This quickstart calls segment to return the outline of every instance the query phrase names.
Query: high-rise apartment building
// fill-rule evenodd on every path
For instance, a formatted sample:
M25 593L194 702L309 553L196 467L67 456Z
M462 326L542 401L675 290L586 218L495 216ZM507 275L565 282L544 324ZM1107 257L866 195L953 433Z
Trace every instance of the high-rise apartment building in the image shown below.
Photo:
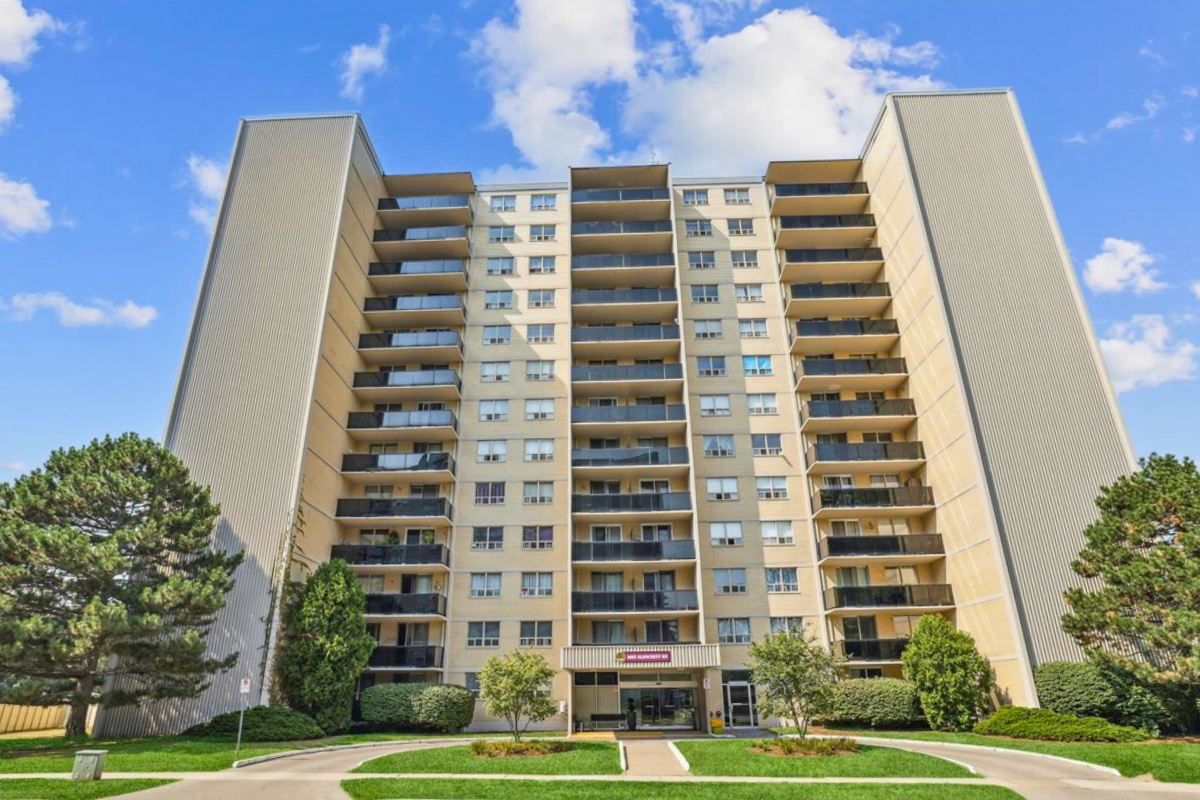
M853 676L896 676L905 639L920 614L942 614L975 636L1007 701L1036 705L1030 670L1042 661L1078 657L1058 623L1096 488L1131 469L1134 461L1052 210L1012 95L1007 91L890 95L858 159L772 162L759 177L678 178L664 165L572 169L562 183L478 186L469 173L386 175L357 115L260 119L242 122L165 440L223 506L217 544L247 552L211 649L241 654L238 669L218 678L200 700L106 715L105 731L172 730L236 706L243 677L266 699L278 635L280 587L331 558L345 559L361 576L377 646L361 684L409 680L471 685L487 657L520 647L535 649L560 670L552 688L561 710L548 727L609 727L632 705L640 727L698 728L719 711L732 726L758 723L746 662L749 643L772 631L803 629L830 646Z

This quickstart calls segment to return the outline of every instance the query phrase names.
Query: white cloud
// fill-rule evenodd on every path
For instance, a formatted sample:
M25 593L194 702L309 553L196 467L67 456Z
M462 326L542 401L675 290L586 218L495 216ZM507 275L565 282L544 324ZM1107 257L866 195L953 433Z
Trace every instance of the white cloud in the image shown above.
M193 153L189 155L187 160L188 174L188 183L198 196L189 202L189 217L199 225L209 231L215 227L218 208L223 194L229 165L219 161L203 157Z
M1110 130L1122 129L1155 118L1158 114L1167 104L1165 98L1160 94L1154 93L1142 103L1144 113L1140 115L1129 112L1123 112L1109 120L1106 124L1106 128Z
M40 233L50 229L52 221L49 211L49 202L40 198L31 183L10 179L0 172L0 238L14 240L27 233Z
M1200 87L1193 85L1182 86L1179 91L1181 95L1187 98L1192 99L1200 98Z
M1185 143L1190 144L1194 143L1197 133L1200 128L1196 127L1184 127L1180 136Z
M0 472L12 472L23 473L29 471L30 467L28 463L20 460L10 459L0 457Z
M1196 377L1197 363L1197 347L1189 341L1172 342L1170 330L1161 314L1134 315L1128 323L1118 323L1109 330L1109 338L1102 338L1099 343L1117 392L1124 392L1141 387L1153 387L1172 380L1191 380Z
M382 23L379 27L379 39L375 45L361 43L353 46L341 56L340 63L342 67L341 80L341 96L359 103L363 98L363 77L368 74L378 75L385 72L388 64L387 51L390 41L390 27Z
M1139 242L1109 237L1104 239L1101 252L1087 261L1083 277L1085 284L1095 292L1121 292L1130 289L1138 294L1158 291L1167 288L1166 284L1155 279L1159 271L1149 268L1158 261L1158 257L1146 252L1144 245Z
M1191 290L1196 297L1200 300L1200 281L1195 281L1190 286Z
M1070 136L1063 139L1063 143L1068 144L1089 144L1098 140L1098 135L1092 134L1086 134L1077 131L1077 132Z
M1151 60L1157 67L1164 68L1170 66L1169 62L1156 50L1154 49L1152 41L1148 41L1139 48L1139 56Z
M23 322L30 321L38 310L48 310L56 315L60 324L66 327L101 326L113 326L139 328L149 325L159 314L152 306L142 306L128 300L119 305L106 300L94 299L88 304L78 303L58 292L17 293L7 301L0 299L0 307L10 321Z
M0 65L20 67L28 66L31 57L40 47L38 37L44 34L52 34L66 28L45 11L36 9L31 12L27 11L20 0L0 0Z

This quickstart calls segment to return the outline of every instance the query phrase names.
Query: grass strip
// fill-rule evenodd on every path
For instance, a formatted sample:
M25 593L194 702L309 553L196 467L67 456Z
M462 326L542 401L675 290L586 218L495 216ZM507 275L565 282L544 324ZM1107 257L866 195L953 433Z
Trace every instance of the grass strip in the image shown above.
M503 758L478 757L471 754L468 747L449 747L386 755L369 761L359 766L354 772L371 773L423 773L581 775L620 773L620 758L616 744L588 742L577 742L570 751L545 755Z
M727 741L681 741L674 743L688 760L693 774L704 776L804 777L908 777L957 778L974 777L971 772L959 765L936 757L890 748L864 746L859 752L828 756L778 756L750 750L751 741L743 740Z
M73 781L65 779L1 779L0 784L0 800L95 800L150 789L174 782L169 780L137 779L107 779L99 781Z

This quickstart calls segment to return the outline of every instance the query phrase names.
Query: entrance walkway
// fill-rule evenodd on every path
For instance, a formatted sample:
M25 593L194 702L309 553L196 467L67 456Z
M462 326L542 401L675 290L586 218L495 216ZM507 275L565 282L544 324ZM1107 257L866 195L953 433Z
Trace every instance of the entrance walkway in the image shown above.
M649 779L661 777L685 777L690 775L682 766L672 751L668 741L645 739L643 740L622 740L621 745L626 751L627 766L626 775Z

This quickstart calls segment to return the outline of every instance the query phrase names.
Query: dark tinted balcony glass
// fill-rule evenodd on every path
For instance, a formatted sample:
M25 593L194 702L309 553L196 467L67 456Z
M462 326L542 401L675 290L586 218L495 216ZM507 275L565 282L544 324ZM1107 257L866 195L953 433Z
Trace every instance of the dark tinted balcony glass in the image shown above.
M663 380L683 379L682 364L673 363L668 364L634 365L584 365L572 367L571 377L573 382L600 381Z
M641 201L654 200L670 200L670 190L665 187L645 188L607 189L577 190L572 192L571 199L573 203L602 202Z
M906 372L906 363L904 358L856 359L852 358L822 359L805 358L798 362L799 373L808 376L831 376L876 374L883 375L902 374Z
M902 653L908 643L908 639L870 639L868 640L846 640L835 642L833 648L834 656L842 660L851 661L899 661Z
M879 319L877 320L801 320L796 322L796 335L802 337L854 336L875 335L891 335L898 334L898 323L892 319Z
M882 249L876 248L834 249L786 249L784 257L785 263L803 263L860 262L883 261Z
M374 230L374 242L420 241L443 240L466 238L466 226L439 226L435 227L422 227Z
M455 331L424 331L420 332L391 333L391 334L380 333L360 334L358 348L363 349L415 347L443 347L448 346L462 349L462 342L459 333Z
M635 220L633 221L604 221L576 222L572 223L571 230L572 235L638 234L653 233L671 233L673 223L669 220Z
M354 388L382 388L386 387L403 388L442 386L461 386L461 381L455 370L442 369L420 370L365 372L354 373Z
M832 196L867 193L867 184L860 182L849 182L847 183L816 183L794 184L776 184L774 188L775 196L780 197Z
M666 405L593 406L576 406L571 408L571 422L576 423L621 423L682 421L686 418L683 404Z
M665 325L648 324L617 327L576 327L572 329L572 342L578 343L601 342L649 341L675 340L680 338L680 329L678 325Z
M448 565L448 549L441 544L397 545L336 545L331 548L331 558L339 558L352 565Z
M825 591L826 608L928 606L953 605L953 594L949 584L927 584L927 585L835 587Z
M808 461L810 465L819 462L882 461L924 459L922 442L909 441L905 442L817 443L808 449Z
M456 419L454 413L448 410L430 411L365 412L350 412L347 428L352 429L416 428L437 427L447 427L456 428Z
M670 541L628 542L573 542L572 547L572 556L575 561L592 562L676 560L690 560L695 558L695 546L693 541L688 539Z
M450 453L406 453L384 454L344 454L342 464L342 472L407 471L453 471L454 463Z
M443 648L436 646L421 645L413 646L381 646L376 647L369 657L368 668L441 668L443 661Z
M864 556L935 555L945 552L940 534L909 534L897 536L871 535L865 536L832 536L821 539L819 543L820 558Z
M673 266L675 262L673 253L635 253L631 254L604 254L572 256L571 263L572 269L591 269L645 267Z
M412 276L466 273L465 262L461 259L439 259L435 260L415 260L395 262L371 262L368 273L371 277L382 276Z
M352 518L423 517L452 517L452 506L446 498L345 498L338 500L336 513L338 517Z
M594 289L576 290L571 293L572 303L577 305L590 304L616 304L639 303L672 302L677 301L677 291L673 288L635 288L633 289Z
M694 610L698 609L698 600L697 591L670 591L589 592L572 592L572 610L577 613L596 612L628 612Z
M842 228L847 227L873 227L875 223L874 215L868 214L859 214L857 215L822 215L800 216L783 216L779 218L781 228L787 229Z
M588 449L572 449L572 467L612 467L682 465L688 463L688 449L684 447L636 447L632 448Z
M443 595L430 593L422 594L395 594L367 594L365 614L370 615L395 615L402 614L445 615L446 607L446 599Z
M410 311L456 309L464 308L461 296L456 294L436 295L397 296L379 297L369 297L364 299L364 311Z
M790 295L792 299L800 300L807 299L842 299L865 298L881 298L890 296L890 289L887 283L848 283L826 284L814 283L790 284Z
M435 209L466 208L469 204L468 195L437 195L435 196L397 197L381 198L378 202L378 210L414 210Z
M828 401L811 401L803 405L803 416L814 418L831 418L873 416L915 416L915 403L906 397L897 399L875 399Z
M870 488L820 489L814 496L814 505L818 508L848 508L933 506L933 495L931 487L919 486L916 487Z
M572 513L613 513L636 512L686 511L691 509L691 497L689 492L668 492L664 493L618 494L578 494L572 496Z

